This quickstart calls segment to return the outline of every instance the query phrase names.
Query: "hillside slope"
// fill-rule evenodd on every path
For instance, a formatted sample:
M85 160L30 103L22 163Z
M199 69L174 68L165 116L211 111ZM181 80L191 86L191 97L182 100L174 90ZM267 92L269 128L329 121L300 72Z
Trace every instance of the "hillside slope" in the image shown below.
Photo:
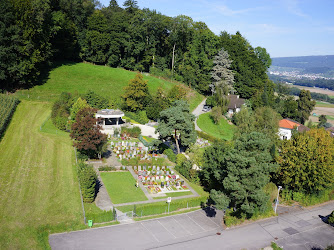
M128 84L129 80L135 78L136 72L129 71L119 68L114 68L83 63L73 63L71 64L64 64L50 71L48 78L43 85L36 86L30 89L17 91L16 96L22 99L45 101L53 101L63 92L73 92L84 93L91 90L108 98L109 99L117 100L124 92L124 87ZM166 90L171 89L176 83L157 78L144 73L144 80L148 81L149 90L151 94L154 94L159 86ZM204 97L192 89L189 89L188 94L188 102L192 111L201 101Z

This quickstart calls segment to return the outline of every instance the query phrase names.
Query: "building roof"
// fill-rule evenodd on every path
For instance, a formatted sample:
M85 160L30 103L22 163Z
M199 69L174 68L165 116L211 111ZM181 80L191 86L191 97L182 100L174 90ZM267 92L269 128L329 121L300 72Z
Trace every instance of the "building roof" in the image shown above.
M230 103L229 101L228 109L232 109L241 108L244 103L245 103L245 99L241 98L239 98L239 95L229 95Z
M123 111L116 109L118 110L110 109L101 109L103 110L98 110L96 114L96 117L109 118L115 118L124 116L124 112L121 112Z
M292 129L297 128L298 132L304 132L309 130L311 129L303 125L298 122L288 118L286 118L279 121L279 127L281 128Z

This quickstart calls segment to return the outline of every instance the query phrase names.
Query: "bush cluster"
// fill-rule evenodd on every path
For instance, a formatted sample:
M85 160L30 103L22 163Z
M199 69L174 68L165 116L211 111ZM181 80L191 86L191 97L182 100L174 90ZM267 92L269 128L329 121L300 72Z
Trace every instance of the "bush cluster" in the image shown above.
M138 138L141 133L141 129L138 127L134 126L133 128L122 127L121 129L121 133L122 135L125 134L130 137L134 138Z
M91 165L88 165L82 162L81 161L78 165L78 176L80 184L83 201L87 203L90 203L94 201L96 194L96 187L97 177L96 173Z
M92 91L88 91L87 93L82 95L63 92L60 96L58 100L56 100L52 107L51 117L53 123L58 129L63 130L70 130L70 125L69 118L71 113L71 109L74 103L80 98L86 102L90 107L98 109L108 108L110 105L108 99L97 94ZM75 117L71 118L74 122Z
M300 192L295 192L291 190L283 190L281 194L282 199L286 202L290 203L293 201L291 200L298 202L302 205L305 206L309 206L322 203L334 199L334 189L330 188L322 191L311 194L307 194Z
M165 154L168 158L170 161L175 163L176 161L176 156L173 151L172 149L168 148L169 149L165 149L163 152L163 154Z
M141 124L145 124L149 122L149 120L146 114L146 111L144 110L140 111L134 112L126 112L125 115L131 119L135 121L136 121Z
M179 165L175 166L175 170L177 171L187 179L192 182L197 184L200 182L199 175L198 171L192 168L193 165L192 161L188 160L186 160Z

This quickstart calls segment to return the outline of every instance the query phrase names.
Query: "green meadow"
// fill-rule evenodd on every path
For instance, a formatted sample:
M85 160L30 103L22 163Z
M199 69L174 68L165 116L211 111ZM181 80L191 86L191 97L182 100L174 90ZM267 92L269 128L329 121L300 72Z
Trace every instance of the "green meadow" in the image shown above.
M220 124L215 124L212 118L211 117L211 113L209 112L199 116L197 120L197 124L200 129L210 135L215 137L219 139L230 140L232 139L234 134L235 128L235 126L228 123L226 119L222 118L219 123Z
M1 154L0 161L0 197L1 201L0 206L1 221L0 234L0 249L43 249L48 248L48 233L83 228L83 218L78 183L74 158L74 152L69 136L65 134L58 134L50 129L50 125L45 123L45 131L40 131L41 125L46 121L50 114L50 104L46 103L26 101L23 100L19 105L5 134L0 143L0 150Z
M68 64L63 64L51 70L42 85L37 85L30 89L17 91L15 95L21 99L45 101L55 101L62 92L81 93L85 93L90 90L91 90L109 99L117 101L124 92L124 87L127 86L128 82L135 77L136 73L125 69L94 65L86 63L66 63ZM167 91L177 83L151 76L144 72L144 80L148 81L149 92L153 95L160 86ZM188 96L188 101L192 111L203 99L203 96L193 90L189 89Z

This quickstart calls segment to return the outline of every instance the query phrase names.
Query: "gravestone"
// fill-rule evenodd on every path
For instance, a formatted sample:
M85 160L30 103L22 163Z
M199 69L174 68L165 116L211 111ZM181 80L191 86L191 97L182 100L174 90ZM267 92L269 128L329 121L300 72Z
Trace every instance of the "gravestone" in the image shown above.
M161 182L161 188L164 188L164 182Z
M176 179L179 179L179 175L176 175Z
M137 166L134 166L134 170L137 170Z
M138 166L138 171L141 171L141 166Z
M155 170L156 168L156 166L153 166L152 169Z
M157 168L158 172L160 169L159 165Z

